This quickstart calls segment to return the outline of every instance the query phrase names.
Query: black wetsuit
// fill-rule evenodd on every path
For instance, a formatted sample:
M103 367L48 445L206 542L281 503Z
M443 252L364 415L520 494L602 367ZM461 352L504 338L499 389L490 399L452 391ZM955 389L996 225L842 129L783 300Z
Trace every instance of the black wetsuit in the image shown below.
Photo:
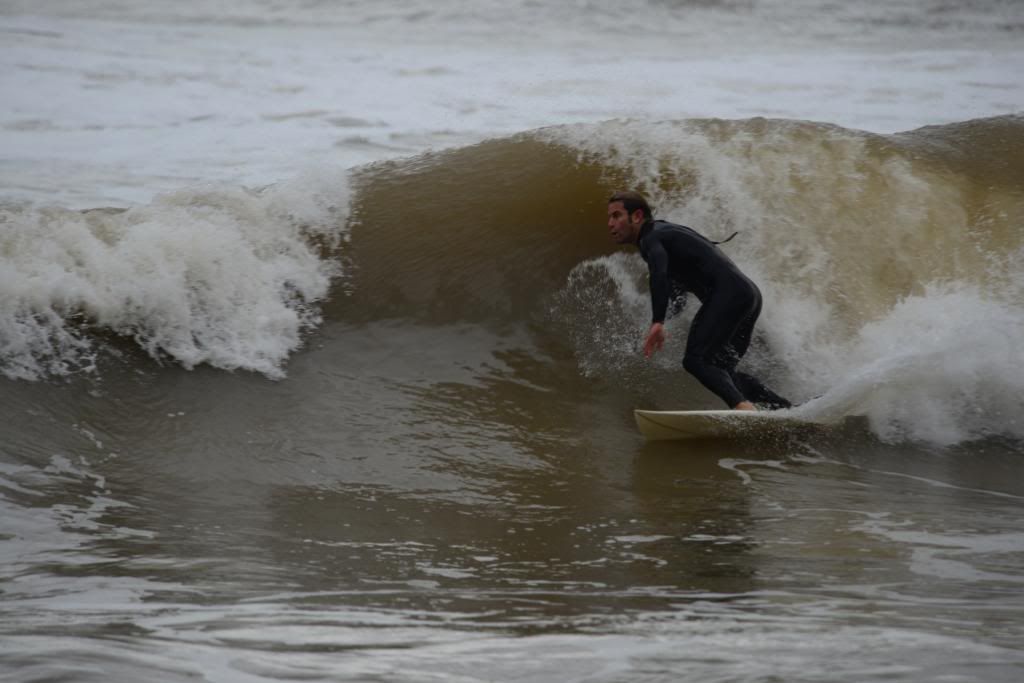
M761 292L714 243L690 228L662 221L647 221L638 235L639 249L649 268L653 323L664 322L671 298L677 293L691 292L703 303L692 322L683 361L683 367L731 408L745 400L775 408L790 407L790 402L770 390L753 377L735 370L737 364L748 348L762 304Z

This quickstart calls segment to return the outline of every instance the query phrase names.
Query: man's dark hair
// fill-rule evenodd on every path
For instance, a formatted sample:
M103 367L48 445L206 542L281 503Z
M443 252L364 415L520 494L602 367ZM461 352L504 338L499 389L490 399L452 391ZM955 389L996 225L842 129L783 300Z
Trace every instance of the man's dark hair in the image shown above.
M630 216L637 210L642 210L645 221L652 219L652 211L645 197L638 192L632 191L617 191L609 199L607 203L622 202L624 208Z

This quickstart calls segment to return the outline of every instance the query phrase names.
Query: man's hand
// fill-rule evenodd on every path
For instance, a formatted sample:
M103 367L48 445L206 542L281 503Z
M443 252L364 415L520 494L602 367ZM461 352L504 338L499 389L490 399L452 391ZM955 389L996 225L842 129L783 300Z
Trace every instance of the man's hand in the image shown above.
M648 333L645 341L643 350L646 357L651 357L657 351L663 347L665 339L664 327L662 323L653 323Z

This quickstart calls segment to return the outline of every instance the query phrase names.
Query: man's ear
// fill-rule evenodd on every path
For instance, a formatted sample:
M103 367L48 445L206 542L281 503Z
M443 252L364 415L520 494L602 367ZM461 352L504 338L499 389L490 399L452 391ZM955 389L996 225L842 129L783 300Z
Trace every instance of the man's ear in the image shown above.
M644 220L644 215L642 209L636 209L631 215L631 222L638 222L642 224Z

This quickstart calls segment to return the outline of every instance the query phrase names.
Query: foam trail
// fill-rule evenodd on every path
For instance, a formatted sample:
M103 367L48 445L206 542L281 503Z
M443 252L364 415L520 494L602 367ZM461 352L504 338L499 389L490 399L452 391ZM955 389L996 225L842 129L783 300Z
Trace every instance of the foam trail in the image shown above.
M1024 311L1011 302L998 300L971 286L931 285L922 296L907 298L895 306L887 317L865 325L847 345L834 348L836 385L813 408L822 415L831 412L867 415L875 433L889 441L907 437L944 445L995 434L1024 438L1024 422L1017 417L1021 394L1024 390L1024 354L1017 340L1024 338Z

